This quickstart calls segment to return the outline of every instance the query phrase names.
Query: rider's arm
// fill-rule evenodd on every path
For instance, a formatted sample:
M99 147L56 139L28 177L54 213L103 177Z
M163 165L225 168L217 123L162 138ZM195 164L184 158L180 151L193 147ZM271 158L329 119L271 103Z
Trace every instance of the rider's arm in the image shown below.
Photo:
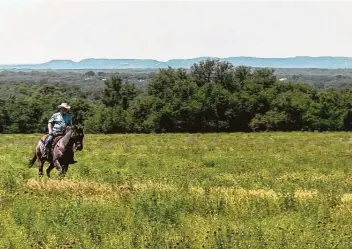
M49 120L48 123L48 128L49 134L52 133L53 124L55 119L55 114L53 114Z
M52 133L52 124L50 123L48 123L48 126L49 134Z

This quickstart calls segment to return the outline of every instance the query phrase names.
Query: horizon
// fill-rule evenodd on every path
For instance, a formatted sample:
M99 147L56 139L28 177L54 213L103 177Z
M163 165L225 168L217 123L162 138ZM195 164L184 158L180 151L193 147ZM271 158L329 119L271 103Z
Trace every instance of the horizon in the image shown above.
M0 65L40 64L56 60L68 60L78 62L88 58L99 59L127 59L168 61L173 59L180 60L204 57L219 58L242 57L269 58L319 57L340 57L351 58L352 33L347 32L352 21L352 2L291 2L285 1L277 2L231 1L217 2L183 1L145 2L107 1L101 2L97 0L77 1L52 0L40 1L28 0L24 1L2 0L0 4L0 32L4 34L0 42Z
M208 56L204 56L188 58L174 58L167 60L164 61L151 58L147 58L143 59L139 58L86 58L79 60L76 61L71 59L54 59L37 63L32 63L10 64L0 64L0 66L10 66L31 65L35 65L48 63L53 62L60 62L67 61L75 63L79 63L86 60L145 60L143 61L153 60L164 63L174 60L191 60L203 58L219 59L240 58L264 59L285 59L306 58L337 58L352 59L352 57L344 56L331 56L327 55L317 56L311 56L297 55L299 56L277 57L267 57L245 56L234 56L224 57Z

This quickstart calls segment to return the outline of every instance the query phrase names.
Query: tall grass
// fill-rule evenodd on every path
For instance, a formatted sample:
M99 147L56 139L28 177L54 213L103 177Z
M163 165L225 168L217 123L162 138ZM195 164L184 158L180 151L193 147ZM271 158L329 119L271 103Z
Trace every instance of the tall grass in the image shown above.
M39 178L37 168L27 168L27 160L31 155L39 135L0 135L0 248L352 248L352 171L351 167L352 147L352 137L350 133L279 133L245 134L227 134L119 135L86 135L83 151L75 154L78 162L70 168L65 179L61 179L54 173L51 179Z

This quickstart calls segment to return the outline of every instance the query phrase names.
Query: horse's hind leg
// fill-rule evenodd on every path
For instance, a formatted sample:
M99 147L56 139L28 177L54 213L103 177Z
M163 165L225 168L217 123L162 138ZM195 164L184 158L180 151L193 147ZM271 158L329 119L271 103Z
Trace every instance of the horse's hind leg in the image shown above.
M51 178L50 177L50 172L53 171L51 170L55 168L55 167L53 163L50 163L50 164L46 171L47 177Z
M41 149L42 145L43 144L38 144L36 148L36 152L35 155L36 153L37 164L40 178L41 177L43 176L43 168L45 161L46 160L41 159L42 151Z
M39 160L39 156L37 159L37 163L38 167L39 175L41 178L43 175L43 168L45 161L44 161L40 159Z

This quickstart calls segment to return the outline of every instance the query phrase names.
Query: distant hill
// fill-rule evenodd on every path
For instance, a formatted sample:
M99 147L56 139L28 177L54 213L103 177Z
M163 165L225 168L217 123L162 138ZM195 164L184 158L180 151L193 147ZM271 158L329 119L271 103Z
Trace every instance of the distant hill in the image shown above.
M181 59L173 59L166 62L150 59L87 59L77 62L69 60L53 60L45 63L39 64L13 65L0 65L0 69L52 69L50 70L70 69L74 70L81 69L149 69L166 68L169 66L173 68L190 68L193 64L209 58L215 59L215 57L199 57L201 58ZM227 61L233 64L234 66L243 65L254 67L290 68L311 68L334 69L343 69L352 68L352 57L327 57L329 56L320 57L298 56L299 57L277 58L238 57L216 58L222 61Z

